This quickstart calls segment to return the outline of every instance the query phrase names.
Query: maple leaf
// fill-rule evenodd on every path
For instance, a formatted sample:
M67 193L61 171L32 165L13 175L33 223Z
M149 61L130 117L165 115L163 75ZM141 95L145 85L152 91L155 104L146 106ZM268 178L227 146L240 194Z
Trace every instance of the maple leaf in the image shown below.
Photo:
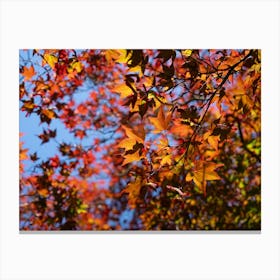
M191 56L192 52L192 50L191 49L187 49L183 51L182 50L182 54L187 57Z
M145 137L145 133L144 126L142 125L137 126L135 129L129 128L131 127L125 126L123 124L122 128L126 131L125 132L128 138L121 141L118 146L127 150L131 150L132 148L137 142L140 143L144 144Z
M219 135L217 136L211 134L211 131L207 132L206 132L203 137L204 140L208 140L207 141L210 145L211 147L215 149L215 151L218 151L218 145L220 140L220 136Z
M166 165L164 164L171 165L172 161L172 157L171 154L167 154L169 155L165 155L162 159L160 163L161 167L162 166Z
M119 63L126 63L129 58L128 56L127 58L127 51L123 49L118 50L118 49L114 50L106 50L105 52L105 56L106 60L110 62L115 61Z
M145 157L142 154L141 157L138 149L135 153L123 155L123 156L125 159L122 164L123 167L125 165L132 162L141 160L141 159Z
M128 183L127 187L120 193L128 193L128 202L131 208L135 208L136 207L136 203L138 198L140 194L142 183L142 181L140 177L137 177L135 181L133 182Z
M51 120L52 119L58 116L56 114L53 110L49 109L43 109L41 112L40 118L42 122L48 122L46 123L50 124Z
M123 148L127 150L132 150L134 145L136 144L136 143L135 139L127 138L123 139L118 145L118 147Z
M120 94L121 99L122 98L125 98L130 96L134 94L133 90L132 89L132 88L136 90L134 85L130 85L132 86L130 87L125 84L119 84L117 85L111 89L111 91L116 93Z
M83 69L83 64L79 61L75 61L74 59L74 61L70 63L67 69L68 73L73 73L71 72L76 71L78 73L80 73Z
M157 117L150 117L150 120L151 122L155 127L154 133L159 133L162 131L167 129L169 125L171 119L172 113L173 112L168 112L166 116L165 115L164 110L162 105L159 109Z
M202 162L204 163L199 163L193 170L192 172L188 173L186 177L186 181L190 181L193 180L194 182L201 191L203 191L204 195L206 195L206 185L207 181L218 180L222 179L220 177L214 170L219 167L223 166L223 164L219 164L212 162Z
M24 66L23 69L22 75L24 76L24 80L27 81L31 80L32 78L35 74L36 73L34 68L33 65L32 66L28 68L29 67Z
M45 60L49 65L53 70L55 66L55 65L58 61L58 58L52 54L47 53L43 56Z

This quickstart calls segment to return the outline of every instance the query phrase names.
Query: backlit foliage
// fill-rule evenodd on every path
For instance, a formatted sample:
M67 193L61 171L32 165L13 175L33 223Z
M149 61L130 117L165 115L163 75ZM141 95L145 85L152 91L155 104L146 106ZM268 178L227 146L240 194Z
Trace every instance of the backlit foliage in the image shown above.
M261 160L261 55L259 50L64 50L36 50L20 50L19 83L20 113L21 119L38 128L38 134L32 135L21 126L20 155L20 230L112 230L133 229L142 230L202 230L260 229L261 180L260 176ZM24 140L25 134L42 142L39 149L31 152L31 145Z

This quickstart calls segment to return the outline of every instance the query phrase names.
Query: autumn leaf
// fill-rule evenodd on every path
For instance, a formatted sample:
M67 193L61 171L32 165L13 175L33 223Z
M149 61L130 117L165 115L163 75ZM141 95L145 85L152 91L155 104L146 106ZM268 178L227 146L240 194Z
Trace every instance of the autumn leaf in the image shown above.
M20 230L159 230L260 229L261 173L261 59L259 50L230 49L182 50L125 49L105 50L99 49L69 50L57 49L41 50L20 50L19 61L19 74L20 119L30 125L20 129L25 129L30 139L28 146L32 145L31 136L43 144L28 151L20 144L19 164L20 206ZM225 208L232 209L241 204L240 211L230 211L229 215L225 215ZM32 116L37 117L38 122L35 134L27 128L36 126ZM254 214L251 210L250 201L254 199ZM66 131L63 135L56 135L62 128ZM46 156L40 156L46 149ZM25 159L28 168L24 168Z
M220 177L214 170L218 168L219 167L223 166L223 164L219 164L212 162L202 162L197 165L192 171L188 173L186 177L186 181L190 181L193 180L197 187L206 195L206 185L207 181L219 180L221 179Z
M172 112L168 112L165 116L165 113L162 105L159 109L157 117L150 117L150 122L153 124L155 128L154 133L159 133L168 128L172 116Z
M24 103L22 107L21 108L22 111L26 111L30 113L34 110L33 109L37 107L37 106L34 102L34 100L30 99L32 100L26 100L28 101L23 100L22 102Z
M145 138L145 134L144 125L139 125L134 128L129 128L131 127L125 126L123 125L122 127L125 131L127 136L134 139L138 142L140 143L144 143Z
M171 154L168 154L164 156L163 157L160 163L162 167L163 166L165 165L168 164L166 165L171 165L172 161L172 157Z
M25 81L30 81L33 77L35 74L35 70L33 66L33 64L31 67L27 67L25 66L24 65L22 74L23 76Z
M127 154L123 155L124 159L123 164L122 162L122 166L126 165L126 164L141 160L141 159L145 157L142 154L141 157L138 149L136 152L131 154Z
M28 158L28 154L27 156L28 149L23 149L23 142L20 142L20 152L19 156L20 154L19 159L22 160L27 160Z
M73 73L71 72L76 71L78 73L80 73L83 69L83 64L79 61L75 61L74 59L74 61L70 63L67 69L68 73Z
M128 202L131 208L135 208L137 200L140 194L141 189L142 181L140 177L137 177L135 181L133 182L128 183L127 187L121 192L124 193L128 193Z
M47 189L40 189L39 191L38 189L38 194L43 197L47 197L49 192L48 191Z
M58 59L55 55L47 53L43 56L45 60L52 69L54 69L55 65L58 61Z
M220 139L220 136L218 135L216 136L211 134L211 131L206 132L203 136L203 139L207 141L211 147L217 151L218 151L218 147Z
M110 62L114 61L120 63L127 63L129 57L127 57L127 51L123 49L114 49L112 50L106 50L105 53L105 57L108 62Z
M49 119L54 119L52 118L56 117L56 115L54 111L50 109L43 109L41 113L47 117Z
M113 87L112 87L111 91L116 93L120 94L121 99L122 98L125 98L130 96L134 94L132 89L131 88L131 87L135 89L136 90L134 85L130 85L132 86L130 87L125 84L119 84L117 85Z
M187 57L191 56L192 52L192 50L191 49L187 49L183 51L182 50L182 54Z
M76 113L86 116L85 115L89 114L88 113L88 109L86 105L84 104L79 104L76 110Z
M118 145L119 148L123 148L127 150L132 150L134 145L136 144L136 140L132 138L126 138L122 140Z

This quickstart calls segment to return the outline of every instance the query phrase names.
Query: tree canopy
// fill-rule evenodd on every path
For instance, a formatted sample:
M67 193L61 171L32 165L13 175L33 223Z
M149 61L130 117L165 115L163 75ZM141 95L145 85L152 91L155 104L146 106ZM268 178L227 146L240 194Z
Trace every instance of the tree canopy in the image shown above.
M20 50L19 69L19 91L21 118L31 122L38 118L38 134L31 136L41 140L40 150L30 153L28 144L20 140L20 230L217 230L260 229L261 222L261 50L215 50L211 49L195 50L148 50L116 50L35 49L31 50ZM55 146L55 153L48 153L48 145ZM31 133L20 128L21 136Z

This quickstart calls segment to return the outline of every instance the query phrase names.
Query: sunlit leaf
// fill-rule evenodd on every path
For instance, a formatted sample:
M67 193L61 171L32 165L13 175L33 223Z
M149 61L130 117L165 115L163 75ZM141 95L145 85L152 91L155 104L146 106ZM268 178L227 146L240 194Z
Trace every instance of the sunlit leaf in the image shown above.
M33 65L29 67L24 66L23 69L22 75L23 75L25 81L30 81L36 73L34 68Z
M77 71L75 72L80 73L83 69L83 64L79 61L75 61L75 60L71 63L70 63L67 69L68 71L68 73L72 73L73 71Z
M125 98L129 96L133 95L133 90L125 84L123 84L125 83L114 86L111 90L112 92L116 92L116 93L120 94L121 99L122 98ZM134 86L132 84L131 86L136 90Z
M204 195L206 195L206 185L207 181L219 180L221 179L220 177L214 170L218 168L219 167L223 166L223 164L219 164L212 162L202 162L197 165L192 171L188 173L186 177L186 181L190 181L193 180L194 182L201 191L203 191Z
M160 163L163 167L165 164L170 165L172 164L172 157L169 153L168 155L164 156L161 161Z
M58 59L55 55L48 53L47 53L43 56L45 60L49 65L53 70L55 66L55 65L58 61Z
M144 143L145 139L145 132L144 127L143 125L139 125L136 127L134 129L123 125L122 128L124 129L127 136L128 137L133 140L134 140L139 143Z
M134 145L136 144L136 140L133 138L126 138L122 140L118 145L118 147L123 148L126 150L132 150Z
M187 57L191 56L192 52L192 50L191 49L187 49L183 51L182 50L182 54Z
M50 109L43 109L41 113L47 117L49 119L53 119L56 115L54 111Z
M154 125L155 129L154 131L155 133L159 133L168 128L172 115L171 111L166 114L165 113L162 105L159 109L157 117L151 117L150 120L153 125Z
M123 155L124 159L123 164L122 162L122 166L127 165L125 164L131 163L136 161L140 161L143 157L144 158L143 154L142 156L140 156L139 151L138 149L135 153Z
M141 189L142 182L140 177L137 177L135 181L134 182L130 182L122 192L123 193L128 193L128 202L131 208L135 208L137 200L139 196Z

